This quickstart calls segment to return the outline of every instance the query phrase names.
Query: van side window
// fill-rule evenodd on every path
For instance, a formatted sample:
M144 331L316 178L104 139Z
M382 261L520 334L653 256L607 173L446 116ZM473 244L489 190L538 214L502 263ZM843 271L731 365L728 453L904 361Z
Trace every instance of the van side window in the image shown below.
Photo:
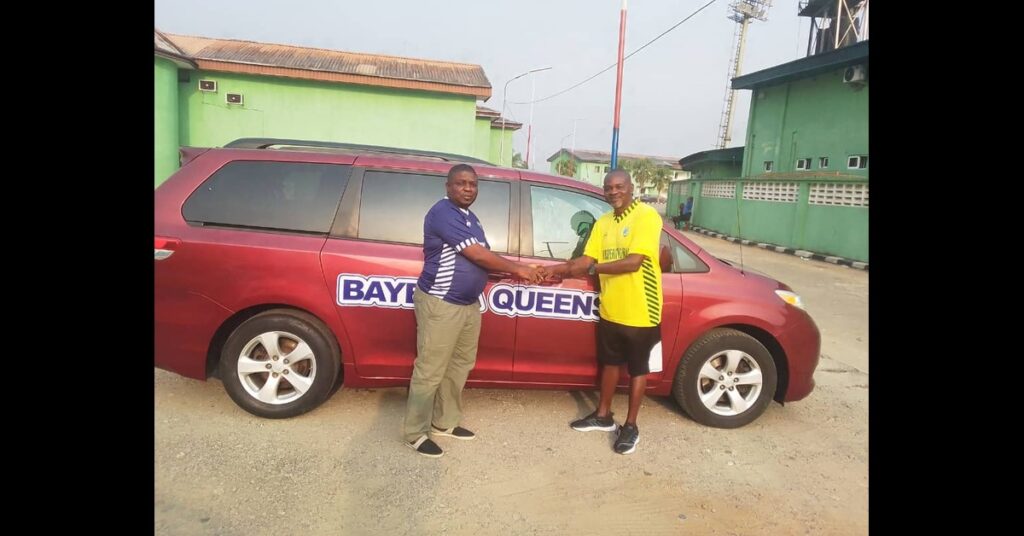
M423 219L429 209L446 195L444 176L427 175L367 170L364 175L359 213L358 238L419 245L423 242ZM508 239L510 186L508 182L480 179L477 199L470 207L471 211L479 217L492 251L502 253L508 251Z
M533 241L533 256L554 259L572 259L581 255L594 223L603 214L612 209L604 200L571 191L539 186L531 186Z
M247 161L232 161L216 171L194 191L183 205L182 214L185 220L191 223L258 229L280 230L326 234L330 229L341 197L351 173L351 165L290 162Z
M687 248L671 237L667 232L663 230L660 237L660 248L664 259L661 259L663 272L680 273L700 273L709 271L709 267ZM671 260L671 270L665 270L667 261Z

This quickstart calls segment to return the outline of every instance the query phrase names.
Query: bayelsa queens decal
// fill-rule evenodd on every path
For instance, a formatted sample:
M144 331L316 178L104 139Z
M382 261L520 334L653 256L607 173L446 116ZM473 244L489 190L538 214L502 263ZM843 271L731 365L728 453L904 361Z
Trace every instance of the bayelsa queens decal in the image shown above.
M597 322L599 301L598 293L580 290L500 283L494 285L480 296L480 310L509 317L526 316L566 320ZM375 307L413 309L413 294L418 278L373 275L339 274L337 289L337 305L342 306Z

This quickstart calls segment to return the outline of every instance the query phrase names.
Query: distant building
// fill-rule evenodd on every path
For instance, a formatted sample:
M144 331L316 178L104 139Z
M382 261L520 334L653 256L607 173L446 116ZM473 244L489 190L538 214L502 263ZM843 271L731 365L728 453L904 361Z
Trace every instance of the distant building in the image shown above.
M546 160L550 163L550 173L558 174L558 167L560 162L570 160L576 163L574 178L600 187L603 183L604 176L610 169L611 153L602 151L561 149ZM689 179L689 172L683 170L675 157L670 157L623 153L618 154L620 168L624 160L639 159L649 159L657 165L667 168L672 172L671 181ZM642 193L652 193L653 188L647 187Z

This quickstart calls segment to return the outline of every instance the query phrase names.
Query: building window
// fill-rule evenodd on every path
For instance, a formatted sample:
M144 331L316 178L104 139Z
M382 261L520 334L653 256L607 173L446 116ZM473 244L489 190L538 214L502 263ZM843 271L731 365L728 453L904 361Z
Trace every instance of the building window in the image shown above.
M811 167L811 158L803 158L797 160L796 165L796 170L809 170Z
M829 158L827 157L819 157L819 168L820 168L824 169L829 167Z
M863 169L867 168L868 160L868 155L856 155L854 156L850 156L848 160L848 169Z
M764 171L767 172L771 172L773 167L773 161L764 161L763 166Z
M607 173L610 171L610 166L604 166L604 172Z

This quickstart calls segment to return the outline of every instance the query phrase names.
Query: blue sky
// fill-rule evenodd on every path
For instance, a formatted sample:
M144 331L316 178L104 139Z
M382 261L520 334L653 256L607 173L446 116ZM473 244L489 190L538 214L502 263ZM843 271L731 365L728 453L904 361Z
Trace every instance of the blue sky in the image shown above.
M155 27L166 32L481 64L492 85L493 96L482 105L501 110L503 87L507 80L534 67L551 66L551 70L533 75L538 99L580 82L615 62L621 0L377 0L373 1L307 0L289 2L256 0L155 0ZM715 146L722 111L736 23L727 19L729 0L717 0L701 12L625 62L619 152L680 157ZM533 106L533 168L547 171L546 157L572 143L573 120L577 123L576 148L610 151L614 104L615 68L576 89ZM766 22L754 21L749 28L742 72L749 73L805 56L809 19L797 16L798 0L774 0ZM631 52L700 8L710 0L631 0L628 5L626 53ZM523 77L509 84L507 116L523 123L529 122L530 105L510 103L530 101L531 77ZM743 146L750 90L738 91L730 146ZM514 148L526 155L526 126L515 135Z

